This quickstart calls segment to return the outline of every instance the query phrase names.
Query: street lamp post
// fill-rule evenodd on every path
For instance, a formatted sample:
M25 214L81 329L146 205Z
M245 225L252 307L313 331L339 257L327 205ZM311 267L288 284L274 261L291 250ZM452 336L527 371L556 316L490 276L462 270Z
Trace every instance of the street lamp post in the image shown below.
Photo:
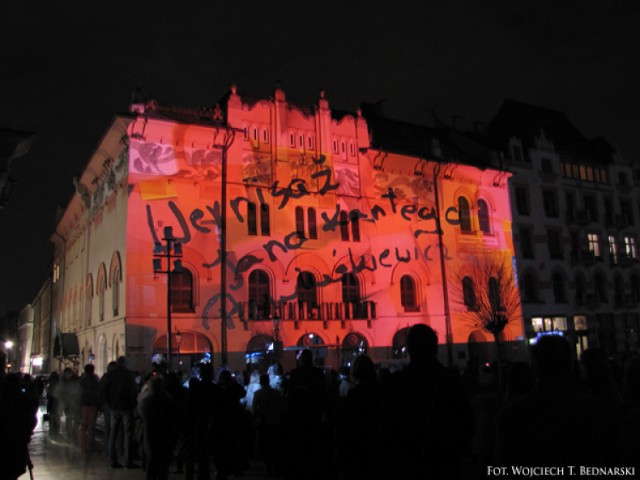
M164 230L163 244L159 242L155 243L154 248L154 257L153 262L154 274L167 274L167 360L169 371L172 367L172 300L171 277L173 272L180 272L182 269L181 259L182 255L182 245L173 235L173 228L167 225ZM163 259L166 259L166 271L163 267ZM174 270L171 269L173 259L174 261Z
M219 235L220 245L220 304L221 326L221 364L225 366L228 362L227 329L227 311L226 307L227 295L227 281L226 277L227 261L227 168L227 153L234 141L236 132L241 132L243 130L224 125L220 108L216 106L213 117L214 122L218 124L214 131L213 140L213 146L221 151L221 194L220 217L220 231Z

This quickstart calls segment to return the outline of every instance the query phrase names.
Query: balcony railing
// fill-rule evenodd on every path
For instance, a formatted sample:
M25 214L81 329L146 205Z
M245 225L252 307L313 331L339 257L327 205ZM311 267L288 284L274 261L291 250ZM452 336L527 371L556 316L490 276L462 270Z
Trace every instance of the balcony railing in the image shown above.
M240 316L242 320L268 321L277 318L281 320L303 321L358 320L371 320L376 318L376 304L372 301L348 302L323 302L316 304L310 304L305 302L291 301L289 302L277 302L263 305L259 305L254 302L241 302L240 307Z

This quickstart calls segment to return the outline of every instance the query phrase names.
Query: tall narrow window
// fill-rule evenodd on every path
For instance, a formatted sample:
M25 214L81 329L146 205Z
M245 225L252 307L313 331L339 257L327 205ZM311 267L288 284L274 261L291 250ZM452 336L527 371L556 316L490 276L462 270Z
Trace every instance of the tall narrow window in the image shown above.
M400 282L401 304L406 312L414 312L418 311L416 286L415 282L412 277L408 275L401 276Z
M348 215L346 211L341 211L339 216L340 222L341 241L349 241L349 223Z
M305 238L304 217L304 209L299 206L295 208L296 230L297 235L301 238Z
M351 222L351 226L352 240L358 242L360 241L359 220L359 216L357 211L354 211L350 212L349 217Z
M113 274L112 283L112 304L113 316L115 317L119 315L120 293L120 271L117 267Z
M191 273L188 269L183 267L181 271L175 271L171 272L171 303L173 312L183 313L194 312L193 297L193 277Z
M248 300L249 306L249 319L266 319L269 317L270 309L270 283L268 274L259 268L251 272L249 276L249 296Z
M248 235L257 235L257 219L256 204L252 202L247 202L247 215Z
M610 260L613 264L617 264L618 262L618 255L617 244L616 239L614 235L608 235L609 251Z
M298 275L297 282L297 295L300 312L300 319L314 318L315 314L313 310L318 307L316 281L314 275L307 271L303 271Z
M309 234L309 239L317 239L318 237L317 233L316 214L316 210L313 208L308 208L307 213L307 219Z
M624 241L625 255L629 258L633 259L637 259L637 256L636 241L635 237L629 236L625 236Z
M463 298L464 304L469 310L474 310L476 307L476 296L474 288L472 279L467 276L462 279Z
M458 197L458 210L460 226L461 232L466 233L470 233L472 230L471 223L470 206L468 200L464 197Z
M362 308L360 295L359 282L356 276L349 272L342 277L342 299L345 309L345 317L348 319L362 318Z
M607 283L606 278L603 273L597 273L594 278L594 289L599 303L608 303L607 287Z
M588 245L588 251L592 254L594 258L600 258L601 255L600 252L599 235L596 233L588 233L587 235Z
M484 200L480 199L478 202L478 217L480 230L487 235L491 234L491 229L489 212L488 203Z
M93 289L93 281L91 276L89 275L87 279L85 291L85 320L87 326L91 325L92 321L92 311Z
M99 317L100 322L104 321L105 317L105 305L106 283L106 277L102 274L99 279L98 285Z
M269 205L265 203L260 203L260 221L261 235L268 236L270 235L270 210Z

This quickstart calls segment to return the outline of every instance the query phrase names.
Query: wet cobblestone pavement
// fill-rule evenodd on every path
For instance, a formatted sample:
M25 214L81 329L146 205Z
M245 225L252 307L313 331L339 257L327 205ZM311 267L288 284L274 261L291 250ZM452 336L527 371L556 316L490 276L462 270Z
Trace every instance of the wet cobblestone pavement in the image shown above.
M49 435L49 426L47 422L43 422L42 417L45 407L40 407L38 415L38 423L34 431L30 445L30 454L33 465L33 480L100 480L104 479L125 480L143 480L145 476L142 469L111 469L107 458L102 452L102 442L98 435L96 442L97 451L87 456L83 455L77 447L68 441L64 435L53 440ZM241 476L248 480L258 480L275 479L265 475L260 462L252 462L251 468ZM184 474L172 473L173 467L169 475L170 480L180 480L184 478ZM19 480L30 480L30 475L28 471L19 478ZM211 475L214 480L216 475ZM213 465L211 471L215 471Z

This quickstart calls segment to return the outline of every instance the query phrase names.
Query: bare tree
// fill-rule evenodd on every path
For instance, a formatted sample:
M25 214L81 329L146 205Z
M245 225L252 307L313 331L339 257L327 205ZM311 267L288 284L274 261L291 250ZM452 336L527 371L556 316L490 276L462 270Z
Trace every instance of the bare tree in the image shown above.
M521 315L521 302L518 288L515 283L514 274L510 256L507 252L483 251L469 257L463 266L453 276L456 285L451 289L454 301L463 307L463 316L474 326L492 336L496 349L496 358L500 385L502 386L502 361L500 353L500 342L502 333L507 325L511 322L519 322Z

